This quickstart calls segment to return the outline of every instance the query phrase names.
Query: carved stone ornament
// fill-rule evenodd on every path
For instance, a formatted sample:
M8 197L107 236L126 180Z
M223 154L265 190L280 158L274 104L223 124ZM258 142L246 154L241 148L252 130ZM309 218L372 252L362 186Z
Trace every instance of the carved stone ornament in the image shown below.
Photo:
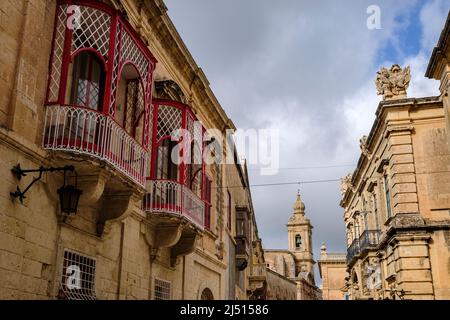
M343 197L348 189L351 188L352 184L351 185L352 174L350 173L345 176L346 177L341 178L340 185L341 196Z
M411 77L410 72L410 68L409 66L403 69L397 64L394 64L390 69L382 68L377 73L375 82L377 90L377 94L383 96L383 100L390 100L406 98L407 94L406 90L408 89Z
M370 160L371 156L371 154L368 148L367 142L368 138L365 134L364 136L361 137L359 141L360 143L360 147L361 153L365 156Z
M425 225L425 222L422 217L418 214L397 214L394 218L391 224L394 228L409 228L423 226Z

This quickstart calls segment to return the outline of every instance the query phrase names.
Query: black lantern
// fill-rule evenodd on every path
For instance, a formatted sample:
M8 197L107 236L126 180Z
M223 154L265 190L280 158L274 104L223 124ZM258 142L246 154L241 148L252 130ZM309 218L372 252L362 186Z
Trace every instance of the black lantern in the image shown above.
M15 165L11 171L15 177L19 180L23 177L28 173L38 172L40 175L32 179L32 182L22 191L18 186L16 192L10 192L11 197L15 198L19 198L20 202L23 203L23 199L26 199L25 194L31 187L34 183L41 179L43 171L44 172L64 171L64 185L57 190L60 200L61 213L69 215L76 213L78 204L79 198L82 193L81 189L77 189L77 174L74 167L70 165L62 167L53 167L47 168L41 167L38 169L27 169L25 170L20 167L20 164ZM75 186L71 185L66 185L66 172L69 171L74 172L75 176Z
M78 202L82 191L76 187L77 183L77 176L76 171L74 171L75 175L75 186L71 185L66 185L66 171L64 171L64 185L57 190L60 199L60 203L61 213L69 215L71 214L75 214L77 211Z

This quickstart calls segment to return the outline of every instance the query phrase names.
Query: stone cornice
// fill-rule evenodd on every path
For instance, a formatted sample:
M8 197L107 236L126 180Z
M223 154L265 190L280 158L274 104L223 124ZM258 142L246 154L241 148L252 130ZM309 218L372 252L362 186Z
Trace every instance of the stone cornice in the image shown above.
M374 148L375 138L381 134L387 137L394 132L405 131L409 131L413 130L413 126L410 124L406 124L391 126L384 121L387 110L394 108L406 108L406 109L432 105L436 107L442 108L442 102L439 96L431 96L433 97L411 98L392 100L381 101L378 106L376 113L376 118L373 124L367 140L367 149L374 155ZM378 160L374 156L370 161L367 157L361 154L356 168L352 177L352 185L358 190L360 186L362 175L372 162ZM345 208L355 192L349 188L340 203L341 206Z
M176 61L182 67L176 69L182 76L182 82L178 84L184 89L186 96L196 99L198 104L193 103L193 109L201 108L203 113L208 114L208 117L214 121L217 128L221 130L228 128L235 129L233 122L228 117L210 88L209 82L201 68L197 65L195 61L166 12L167 9L161 0L145 1L145 6L147 9L149 18L147 22L149 30L160 34L153 38L164 52L160 52L170 61ZM163 43L160 39L164 39Z
M397 237L397 234L404 232L421 234L428 230L428 231L437 230L450 230L450 219L439 220L423 219L419 214L415 213L406 213L404 214L398 214L392 217L388 222L388 229L382 234L379 246L379 248L383 248L395 237Z
M439 81L442 72L438 72L443 69L443 65L448 63L446 55L448 51L450 43L449 44L450 32L450 13L449 11L445 25L442 31L436 47L434 48L426 71L425 76L429 78L433 78Z

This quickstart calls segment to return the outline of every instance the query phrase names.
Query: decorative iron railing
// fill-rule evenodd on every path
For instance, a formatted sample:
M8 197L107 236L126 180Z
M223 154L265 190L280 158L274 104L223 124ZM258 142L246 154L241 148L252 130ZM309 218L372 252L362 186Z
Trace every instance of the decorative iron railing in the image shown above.
M193 192L185 186L178 183L179 182L168 180L147 180L147 191L149 191L144 197L142 204L142 210L153 213L170 213L185 216L203 230L204 224L205 203Z
M380 230L367 230L362 233L362 234L359 239L360 249L361 252L365 250L365 249L372 248L376 247L379 243L380 237Z
M121 127L111 118L99 112L87 108L64 105L50 105L46 107L43 146L45 149L65 151L81 154L86 154L107 162L143 187L145 186L146 166L148 162L148 152Z
M359 239L354 239L349 248L348 246L347 253L347 263L350 263L354 257L360 253Z

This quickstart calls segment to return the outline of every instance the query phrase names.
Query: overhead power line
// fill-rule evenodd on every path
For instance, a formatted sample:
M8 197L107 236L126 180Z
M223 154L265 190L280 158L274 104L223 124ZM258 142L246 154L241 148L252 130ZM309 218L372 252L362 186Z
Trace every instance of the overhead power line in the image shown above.
M340 179L328 179L324 180L307 180L303 181L283 182L273 183L255 184L251 184L250 187L257 187L274 186L293 185L309 184L318 183L336 182L342 180ZM225 186L221 188L242 188L242 184L238 186Z
M356 165L354 164L344 164L340 165L336 165L320 166L313 166L295 167L280 167L277 169L282 170L294 170L313 169L322 169L329 168L348 167L356 167ZM249 172L250 171L265 169L266 168L248 168Z

